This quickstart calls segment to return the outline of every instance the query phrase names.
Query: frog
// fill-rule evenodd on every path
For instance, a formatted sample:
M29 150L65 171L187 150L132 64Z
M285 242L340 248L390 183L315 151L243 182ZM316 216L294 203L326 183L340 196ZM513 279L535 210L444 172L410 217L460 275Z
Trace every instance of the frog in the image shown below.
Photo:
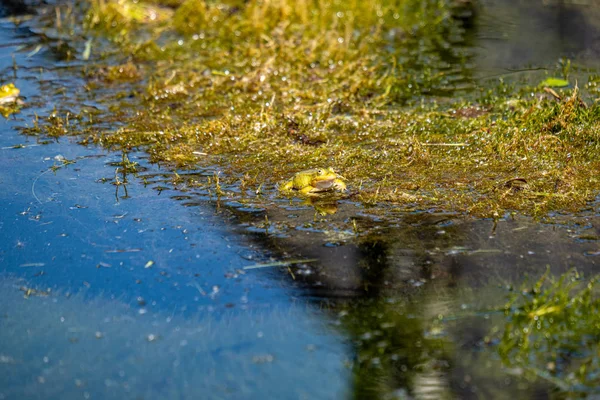
M0 86L0 104L14 103L17 102L20 91L14 84L10 83L5 85Z
M19 111L20 107L23 103L19 98L20 91L14 84L10 83L5 85L0 86L0 114L7 119L10 115Z
M330 167L326 168L317 168L301 171L295 174L290 180L283 184L279 189L283 192L297 192L304 195L312 196L327 192L340 191L346 191L346 185L343 180L343 177L339 175Z

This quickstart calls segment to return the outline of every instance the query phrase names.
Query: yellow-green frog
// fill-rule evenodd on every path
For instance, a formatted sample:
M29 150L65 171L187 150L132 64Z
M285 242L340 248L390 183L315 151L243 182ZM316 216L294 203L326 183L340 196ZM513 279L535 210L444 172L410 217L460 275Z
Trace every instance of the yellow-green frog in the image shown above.
M12 103L17 102L20 91L14 84L10 83L5 85L0 86L0 104Z
M0 86L0 113L3 117L8 118L12 114L18 112L20 107L23 103L19 98L20 91L14 84L10 83L5 85Z
M317 195L324 192L339 191L346 191L346 185L340 176L331 168L317 168L297 172L292 179L288 181L280 187L280 190L284 192L290 192L294 191L306 195Z

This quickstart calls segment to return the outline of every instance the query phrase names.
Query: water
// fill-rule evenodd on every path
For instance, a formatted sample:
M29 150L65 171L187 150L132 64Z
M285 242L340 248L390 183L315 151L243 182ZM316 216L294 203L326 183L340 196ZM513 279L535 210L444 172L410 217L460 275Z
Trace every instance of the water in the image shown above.
M547 382L524 380L519 371L504 367L487 335L502 316L493 308L502 303L509 287L549 270L556 275L573 267L587 274L597 273L598 223L596 204L587 214L552 225L508 215L499 221L466 219L449 213L397 213L394 224L382 221L362 206L348 201L339 203L335 214L316 217L314 208L299 202L270 204L250 211L246 204L210 201L204 193L172 191L172 175L149 163L143 153L131 153L129 159L140 164L138 176L122 176L117 169L122 155L78 144L76 137L44 142L20 134L16 128L33 125L34 114L48 115L61 99L58 86L75 93L83 82L52 54L36 50L36 37L4 20L0 25L0 69L4 80L12 80L13 57L18 66L16 83L30 106L0 124L0 268L0 399L43 398L146 398L256 398L305 399L374 398L546 398L555 388ZM475 60L482 74L493 68L543 64L574 53L593 65L596 43L581 42L578 37L594 37L592 12L577 8L560 14L567 28L583 18L589 23L545 37L546 47L529 52L523 41L489 37L498 32L491 18L496 16L503 31L517 36L530 34L532 27L511 15L527 15L544 24L558 7L529 9L528 2L506 2L495 11L489 3L475 39L482 48ZM251 269L245 267L291 258L302 262ZM357 220L358 232L336 228L351 217ZM114 186L115 175L128 186ZM266 213L273 224L263 227Z
M303 302L294 302L298 291L263 275L243 272L243 267L267 258L269 252L232 233L210 203L183 208L164 191L151 190L160 184L144 185L142 179L130 178L125 199L122 186L116 197L114 186L101 180L114 177L119 156L95 147L84 147L68 138L42 145L19 134L13 127L32 124L33 113L47 111L36 107L1 122L0 149L1 212L0 229L0 302L4 307L0 324L0 398L189 398L193 397L284 398L292 393L295 398L341 397L346 393L349 374L343 363L349 350L321 311ZM37 80L56 81L69 80L50 71L39 77L36 67L46 67L52 60L41 54L16 53L16 64L29 66L16 81L28 102L40 95ZM17 38L11 23L2 22L0 42L20 45L36 38ZM147 169L143 174L149 183L162 173L157 166L149 165L139 153L129 157ZM2 70L13 64L9 53L2 57ZM75 77L64 85L78 85ZM74 164L64 165L62 159L73 160ZM302 367L309 363L314 365L309 371ZM19 143L26 147L13 149Z
M481 10L471 32L475 37L477 50L476 63L480 69L494 70L500 73L507 68L521 69L525 67L541 67L550 66L562 58L574 59L578 64L597 67L600 55L600 43L598 39L600 32L598 2L593 0L580 2L559 0L546 2L510 0L500 2L492 1L481 1Z

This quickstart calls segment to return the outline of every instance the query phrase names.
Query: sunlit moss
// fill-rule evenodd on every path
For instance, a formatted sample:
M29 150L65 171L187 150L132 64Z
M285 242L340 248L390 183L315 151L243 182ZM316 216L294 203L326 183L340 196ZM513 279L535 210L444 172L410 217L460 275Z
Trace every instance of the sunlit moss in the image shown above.
M170 9L151 4L144 2L128 0L90 0L91 6L87 15L87 23L93 27L102 27L107 29L128 28L133 24L137 23L141 24L155 22L163 22L170 18L173 13Z
M473 80L462 21L454 16L458 3L449 0L360 2L265 0L248 2L191 0L168 5L175 7L173 18L157 20L153 25L101 18L90 24L90 16L101 15L109 3L90 1L87 26L94 32L115 39L111 48L132 55L131 60L90 75L90 92L103 88L96 76L103 76L113 85L124 85L125 91L108 99L111 113L98 118L101 122L118 121L119 129L86 130L87 139L112 149L144 148L154 161L180 169L220 164L226 174L239 182L243 176L255 177L262 189L275 196L275 185L297 172L317 165L330 166L348 179L351 198L372 205L387 203L423 208L440 208L489 217L501 215L508 209L541 216L552 210L576 211L587 207L600 189L600 183L594 173L600 166L598 147L600 106L594 100L597 77L591 76L584 88L545 88L538 85L543 79L524 86L500 81L481 82ZM562 61L555 76L570 74L570 63ZM372 212L385 214L384 208Z
M113 82L116 81L126 81L137 80L141 78L141 75L136 65L130 62L125 64L114 66L109 67L106 69L101 70L101 75L103 75L107 81Z
M173 18L173 25L178 32L190 35L194 33L197 33L206 27L211 18L208 11L206 4L203 0L185 0L177 9Z

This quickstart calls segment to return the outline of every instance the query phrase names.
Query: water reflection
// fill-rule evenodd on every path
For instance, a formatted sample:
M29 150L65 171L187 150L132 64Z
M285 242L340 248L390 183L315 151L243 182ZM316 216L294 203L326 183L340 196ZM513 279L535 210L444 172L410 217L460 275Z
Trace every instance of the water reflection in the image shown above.
M312 206L317 214L321 216L331 215L336 213L338 209L337 201L333 200L309 198L302 204Z
M349 348L336 331L328 330L328 316L305 302L291 302L299 296L294 289L254 273L245 273L242 267L265 257L265 250L230 233L210 203L203 202L201 207L182 207L169 197L145 187L142 179L129 176L128 198L116 197L111 181L121 156L70 143L53 143L45 145L1 150L0 166L2 185L0 217L0 301L4 306L0 322L0 398L69 398L94 397L120 399L129 397L160 398L283 398L293 392L298 398L343 398L347 394L349 371L345 365ZM5 129L0 140L0 147L23 140L13 129ZM53 170L56 154L75 162ZM165 180L151 167L157 185L165 185ZM316 364L306 372L297 365ZM145 161L136 154L131 159L144 165ZM16 122L5 122L5 128Z
M597 66L600 52L600 4L596 1L575 2L562 0L546 1L528 1L510 0L502 1L480 0L474 29L478 50L475 57L475 63L483 70L500 70L508 68L523 68L529 66L551 66L563 57L575 59L581 63Z
M508 218L498 221L466 221L456 215L420 213L406 216L402 223L376 229L365 235L331 245L331 233L324 229L314 229L304 235L273 236L254 234L254 238L260 245L291 257L298 256L316 258L320 262L290 267L293 273L281 272L291 285L302 287L310 301L328 310L352 344L354 356L351 362L354 398L501 398L515 396L522 398L545 397L552 387L548 382L527 380L502 364L495 352L493 329L503 322L498 308L505 301L506 287L517 286L528 276L534 279L549 268L557 275L574 266L588 274L597 273L596 259L585 255L597 246L595 242L575 240L595 232L596 220L583 218L578 229L541 224L522 218ZM356 213L351 204L343 203L337 215L327 217L332 225L345 215ZM358 226L371 224L365 218Z
M346 398L349 372L344 363L349 349L336 332L328 330L327 316L307 303L294 304L290 299L296 296L294 289L243 271L244 266L268 256L264 250L231 234L213 203L196 200L195 207L183 207L161 191L173 189L173 174L165 174L139 154L114 154L95 147L83 147L70 138L51 141L19 135L17 129L33 122L36 114L50 113L56 102L53 96L84 86L77 76L60 76L43 68L52 62L41 52L30 55L16 52L15 63L38 67L18 70L16 81L29 106L9 120L0 120L0 180L3 190L0 194L0 303L4 306L0 320L0 399L96 398L109 399L138 398L286 398ZM10 21L0 21L0 41L11 43L14 28ZM14 63L8 51L0 53L0 70L5 71ZM28 37L13 46L35 43L36 38ZM126 166L136 163L137 176ZM312 363L313 367L305 371L298 366Z

